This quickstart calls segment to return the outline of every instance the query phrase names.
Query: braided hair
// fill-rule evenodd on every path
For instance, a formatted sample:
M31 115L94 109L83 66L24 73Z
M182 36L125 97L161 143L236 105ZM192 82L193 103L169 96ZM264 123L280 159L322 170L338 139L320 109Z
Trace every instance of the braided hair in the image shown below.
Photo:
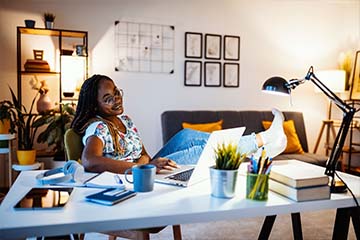
M112 79L106 76L102 75L94 75L86 80L83 84L80 91L79 98L75 115L74 119L71 124L71 128L79 134L83 135L88 126L92 123L96 121L100 121L104 122L107 126L110 133L113 139L115 152L122 154L125 152L124 147L121 146L119 140L120 136L119 135L120 133L112 122L97 115L98 111L97 108L98 104L97 100L98 94L99 82L102 80L108 80L112 81Z
M97 119L97 108L98 104L97 99L98 95L99 83L102 80L108 80L112 81L112 79L106 76L96 74L84 81L81 88L75 115L74 119L71 124L71 128L72 128L79 134L83 134L87 127L92 122L92 119Z

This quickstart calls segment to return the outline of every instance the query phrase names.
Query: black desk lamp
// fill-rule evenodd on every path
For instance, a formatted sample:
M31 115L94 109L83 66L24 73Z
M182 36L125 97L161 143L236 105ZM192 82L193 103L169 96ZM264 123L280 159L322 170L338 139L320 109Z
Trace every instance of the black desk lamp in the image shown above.
M340 157L349 128L356 110L355 108L347 104L343 101L316 77L313 71L313 67L311 66L308 71L304 79L292 79L287 82L284 78L280 77L273 77L267 80L263 85L262 90L268 92L276 93L282 95L290 95L291 89L295 89L299 85L305 83L306 81L310 81L314 84L332 101L342 110L343 114L343 118L338 133L336 137L329 157L327 161L326 166L325 174L331 177L331 182L330 191L333 193L346 191L346 186L342 184L337 186L335 183L335 174L336 166Z

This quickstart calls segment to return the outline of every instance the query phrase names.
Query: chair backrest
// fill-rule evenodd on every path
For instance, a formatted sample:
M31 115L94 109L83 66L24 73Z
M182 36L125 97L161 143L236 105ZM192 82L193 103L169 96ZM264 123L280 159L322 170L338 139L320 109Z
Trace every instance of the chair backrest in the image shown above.
M81 163L81 155L83 150L82 137L78 134L72 129L70 128L65 132L64 139L65 149L67 160L75 160Z

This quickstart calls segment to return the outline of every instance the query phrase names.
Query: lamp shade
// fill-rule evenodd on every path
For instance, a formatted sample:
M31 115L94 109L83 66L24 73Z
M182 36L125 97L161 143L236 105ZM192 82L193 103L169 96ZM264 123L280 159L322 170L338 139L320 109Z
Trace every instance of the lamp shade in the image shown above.
M344 92L345 90L345 86L346 72L343 70L322 70L324 71L320 71L316 72L316 75L319 80L327 87L333 92L336 93ZM315 92L321 92L321 90L317 87L315 87Z
M262 91L264 91L268 93L271 93L279 95L285 95L285 96L289 95L291 91L289 87L288 89L288 84L286 80L285 79L281 77L275 76L276 77L272 77L265 81L262 87Z

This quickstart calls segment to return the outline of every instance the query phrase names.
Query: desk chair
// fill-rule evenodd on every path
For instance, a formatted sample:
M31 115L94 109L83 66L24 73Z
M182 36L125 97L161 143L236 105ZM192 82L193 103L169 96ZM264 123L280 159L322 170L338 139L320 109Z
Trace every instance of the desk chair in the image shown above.
M82 137L78 134L72 129L68 129L65 133L64 140L65 149L67 160L78 160L81 164L81 155L83 150ZM146 240L150 240L150 234L154 234L159 232L165 228L166 226L162 227L150 228L145 229L131 230L125 230L109 232L104 233L110 235L108 240L115 240L117 236L130 239ZM180 225L172 225L173 231L174 240L182 240L181 234L181 230Z

